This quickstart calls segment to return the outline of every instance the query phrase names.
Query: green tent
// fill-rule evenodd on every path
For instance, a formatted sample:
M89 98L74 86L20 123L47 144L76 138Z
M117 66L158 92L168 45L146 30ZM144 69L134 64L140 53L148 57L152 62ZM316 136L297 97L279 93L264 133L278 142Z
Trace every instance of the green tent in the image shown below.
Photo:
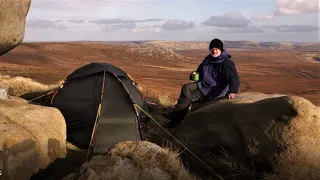
M135 141L142 140L142 135L140 129L140 122L146 118L145 114L135 107L134 103L146 111L146 104L141 93L140 93L131 77L125 72L119 68L110 64L104 63L90 63L76 70L67 77L62 87L57 90L53 97L51 106L60 110L66 120L67 128L67 140L82 149L87 149L94 146L94 152L98 152L106 150L111 146L119 142L128 140Z

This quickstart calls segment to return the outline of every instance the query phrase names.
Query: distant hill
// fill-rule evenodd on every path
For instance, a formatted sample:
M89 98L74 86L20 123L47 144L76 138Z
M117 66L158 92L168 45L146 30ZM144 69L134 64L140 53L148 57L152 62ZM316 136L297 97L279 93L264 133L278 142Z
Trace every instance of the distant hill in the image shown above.
M320 43L288 43L266 42L244 41L224 41L225 47L229 49L238 50L264 50L281 51L285 50L286 51L290 50L309 51L319 51L320 47ZM119 43L123 44L141 46L141 45L152 46L159 46L168 48L174 50L193 50L200 49L204 50L208 48L209 41L126 41L122 42L106 42L109 43Z
M237 50L264 51L268 50L273 51L318 51L320 50L320 43L302 43L280 42L268 42L246 41L224 41L225 48L232 50ZM51 42L54 43L83 43L104 44L119 45L140 47L143 46L158 46L167 48L171 50L207 50L210 41L180 41L158 40L146 40L144 41L80 41L58 42ZM45 43L50 43L49 41Z

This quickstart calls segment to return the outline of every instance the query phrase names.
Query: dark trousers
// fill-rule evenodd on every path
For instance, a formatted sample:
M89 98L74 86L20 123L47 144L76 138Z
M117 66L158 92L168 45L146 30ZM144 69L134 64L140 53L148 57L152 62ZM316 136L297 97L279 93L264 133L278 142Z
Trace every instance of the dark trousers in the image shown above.
M191 102L199 100L202 96L202 94L198 88L196 82L189 82L191 83L186 83L182 86L180 94L178 100L177 104L175 106L175 111L185 110L186 109L190 107Z
M163 113L164 117L171 120L168 126L169 127L173 127L181 122L185 117L188 113L190 104L195 101L196 101L200 100L203 96L199 89L198 88L196 82L189 82L191 83L186 83L182 86L180 94L176 105L173 111Z

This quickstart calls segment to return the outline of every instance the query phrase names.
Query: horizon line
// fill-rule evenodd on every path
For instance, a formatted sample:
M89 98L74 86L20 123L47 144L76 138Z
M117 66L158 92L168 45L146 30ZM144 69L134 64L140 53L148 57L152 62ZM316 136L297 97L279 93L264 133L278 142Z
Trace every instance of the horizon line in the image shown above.
M212 40L164 40L154 40L150 39L152 40L105 40L101 41L93 40L58 40L50 41L42 40L32 41L28 40L26 41L24 40L20 43L42 43L40 42L46 43L44 42L48 43L53 42L51 43L68 42L143 42L158 41L162 41L181 42L209 42ZM246 40L221 40L224 42L247 42L266 43L285 43L302 44L306 44L310 43L315 44L320 44L320 42L317 41L313 42L304 42L292 41L294 42L286 41L264 41Z

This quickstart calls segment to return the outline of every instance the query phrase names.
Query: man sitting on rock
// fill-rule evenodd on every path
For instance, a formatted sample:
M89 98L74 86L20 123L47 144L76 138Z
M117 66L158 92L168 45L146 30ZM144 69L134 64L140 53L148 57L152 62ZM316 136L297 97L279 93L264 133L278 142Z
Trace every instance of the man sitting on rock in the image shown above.
M226 97L230 99L235 97L236 99L240 83L239 82L239 78L234 62L230 59L231 55L223 48L223 42L218 39L214 39L209 43L209 48L210 54L206 56L202 63L198 66L197 71L190 73L190 80L192 80L193 74L198 74L199 78L197 82L191 82L185 83L182 87L180 95L177 103L175 106L174 110L167 112L163 113L163 116L172 121L168 124L168 127L173 127L180 123L183 118L188 114L189 107L192 102L201 101L201 102Z

